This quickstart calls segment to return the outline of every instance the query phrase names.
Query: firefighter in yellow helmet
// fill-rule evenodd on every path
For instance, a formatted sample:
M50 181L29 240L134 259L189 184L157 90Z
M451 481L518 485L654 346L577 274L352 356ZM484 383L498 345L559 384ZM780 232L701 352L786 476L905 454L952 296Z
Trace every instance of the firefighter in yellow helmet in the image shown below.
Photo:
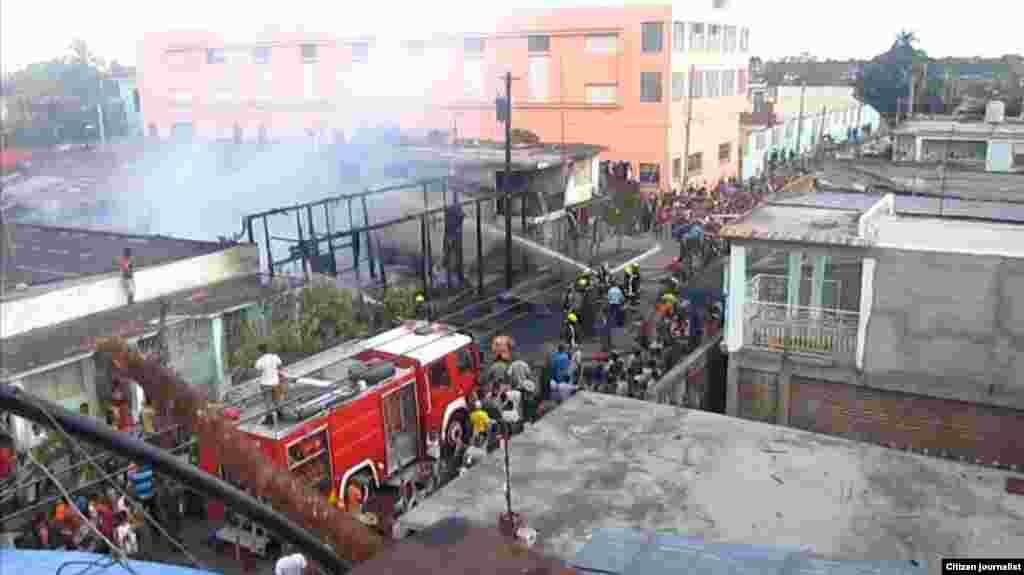
M631 304L636 304L639 298L640 274L639 265L635 262L626 267L624 281L624 290L627 300Z
M563 341L569 346L570 350L577 347L578 337L577 333L578 325L578 318L574 312L569 312L566 316L563 326Z
M417 293L414 298L415 306L415 315L417 320L430 320L429 306L427 304L425 296L421 293Z

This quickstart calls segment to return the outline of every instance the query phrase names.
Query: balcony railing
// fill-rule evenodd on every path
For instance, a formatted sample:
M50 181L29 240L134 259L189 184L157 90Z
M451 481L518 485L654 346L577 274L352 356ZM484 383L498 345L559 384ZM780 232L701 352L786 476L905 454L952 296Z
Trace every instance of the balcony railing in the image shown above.
M752 301L745 305L744 345L754 348L829 358L841 363L854 363L856 355L859 313L855 312Z
M789 278L783 275L757 274L748 281L748 297L753 301L783 304L787 302L787 297ZM842 282L837 280L831 280L825 279L822 284L822 308L836 308L838 304L842 288ZM804 277L801 281L800 291L801 297L801 303L810 303L813 281L812 279Z

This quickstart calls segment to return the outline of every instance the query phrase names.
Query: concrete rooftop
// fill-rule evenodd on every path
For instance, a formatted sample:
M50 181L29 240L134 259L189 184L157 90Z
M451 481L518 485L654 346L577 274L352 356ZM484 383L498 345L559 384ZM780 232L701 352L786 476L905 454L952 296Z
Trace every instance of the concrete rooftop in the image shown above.
M99 339L111 337L133 338L157 332L161 301L157 299L134 304L26 332L3 340L1 378L31 371L92 350ZM192 290L185 290L166 297L169 304L168 323L172 324L190 317L210 315L245 304L258 301L282 292L290 287L280 280L264 286L259 276L254 275L229 280Z
M721 234L725 238L785 241L829 245L868 246L870 242L858 236L857 224L861 211L854 209L822 208L794 205L777 205L769 203L755 209L745 216L722 229Z
M793 429L614 396L582 392L511 441L513 505L538 532L538 543L556 556L571 560L598 529L629 528L701 537L709 543L729 542L803 549L831 559L918 560L934 565L940 556L1015 556L1024 548L1024 497L1005 492L1006 472L941 460ZM447 517L460 515L470 520L494 525L505 504L503 458L499 450L402 517L402 523L412 529L423 528Z
M993 125L982 121L964 122L958 121L950 117L940 117L936 118L913 118L892 131L897 135L903 134L945 138L953 138L976 137L986 140L997 139L1011 139L1016 140L1024 138L1024 121L1014 118L1007 117L1003 122Z
M126 247L132 248L135 269L216 252L225 248L217 242L203 242L159 236L136 235L97 230L20 224L9 224L10 231L0 236L0 252L10 259L6 262L3 273L9 289L22 283L32 286L45 285L49 287L62 282L118 271L118 258ZM18 297L18 292L12 290L11 297Z
M893 191L903 190L909 193L924 194L960 199L1024 203L1024 174L986 172L959 168L951 163L940 173L938 165L933 163L896 163L881 159L862 158L854 160L826 160L821 170L816 174L820 183L828 183L835 187L864 190L868 186L888 186Z

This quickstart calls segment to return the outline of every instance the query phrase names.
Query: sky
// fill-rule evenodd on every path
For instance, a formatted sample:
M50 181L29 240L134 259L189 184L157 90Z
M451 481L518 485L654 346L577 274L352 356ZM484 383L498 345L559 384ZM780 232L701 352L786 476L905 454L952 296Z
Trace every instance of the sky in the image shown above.
M3 0L0 4L0 63L5 74L35 62L65 54L71 38L80 37L102 58L130 65L135 63L137 43L146 32L181 28L215 30L225 34L243 35L274 25L347 35L422 36L430 32L483 31L504 10L583 5L655 4L653 0L513 0L509 2L489 2L477 0L381 0L377 2L326 2L322 0L289 0L285 2L221 0L175 0L171 2L146 2L119 0L95 0L91 2L62 2L57 4L36 0ZM962 8L926 0L860 0L856 2L832 0L732 0L752 21L751 43L753 53L766 59L809 52L821 58L869 58L887 49L900 29L916 31L922 48L933 56L993 56L1024 52L1024 42L1015 27L1024 19L1024 3L1020 0L983 0L965 21ZM678 6L711 0L676 0Z

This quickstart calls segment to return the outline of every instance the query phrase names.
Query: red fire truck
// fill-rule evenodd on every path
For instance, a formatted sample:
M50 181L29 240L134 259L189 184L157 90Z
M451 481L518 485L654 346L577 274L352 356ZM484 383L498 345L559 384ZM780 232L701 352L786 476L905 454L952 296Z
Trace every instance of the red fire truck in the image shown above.
M444 455L465 436L468 422L468 399L478 386L479 351L471 338L440 323L410 322L366 340L344 344L283 368L290 382L276 425L264 419L265 408L256 381L225 399L239 416L239 429L257 441L272 462L307 479L309 483L325 493L347 494L351 484L358 483L366 500L377 490L391 488L397 495L399 507L408 506L422 490L436 488ZM214 447L200 445L199 465L210 473L223 474ZM223 504L212 503L207 507L210 518L218 519L224 516Z

